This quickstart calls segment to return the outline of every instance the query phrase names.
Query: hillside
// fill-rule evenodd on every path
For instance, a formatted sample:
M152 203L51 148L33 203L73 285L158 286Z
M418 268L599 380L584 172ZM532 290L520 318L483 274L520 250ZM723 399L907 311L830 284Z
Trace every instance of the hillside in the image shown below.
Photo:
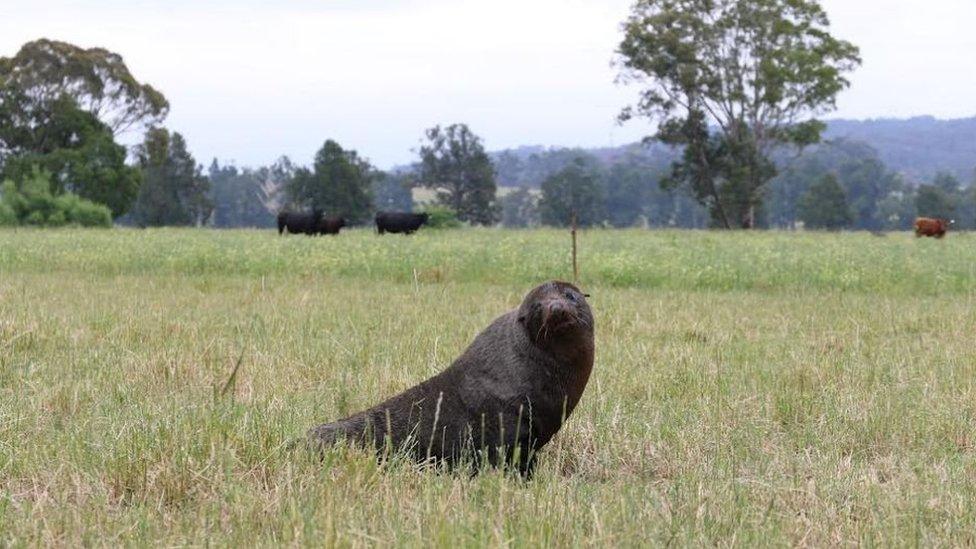
M838 120L831 121L825 135L826 139L841 138L864 142L876 149L882 161L891 169L904 175L910 180L929 180L938 171L950 171L963 181L971 182L976 165L976 117L950 120L941 120L927 116L908 119Z
M876 150L880 159L890 170L900 173L911 183L929 181L938 171L949 171L965 183L972 182L976 165L976 117L950 120L941 120L931 117L917 117L907 119L833 120L828 122L828 128L824 135L825 140L842 140L865 143ZM500 183L504 185L523 185L536 186L547 175L560 168L573 157L582 153L595 157L606 164L613 164L620 159L635 154L663 163L669 162L674 155L668 148L658 144L643 147L639 142L612 148L575 149L538 146L526 146L492 153L498 167Z

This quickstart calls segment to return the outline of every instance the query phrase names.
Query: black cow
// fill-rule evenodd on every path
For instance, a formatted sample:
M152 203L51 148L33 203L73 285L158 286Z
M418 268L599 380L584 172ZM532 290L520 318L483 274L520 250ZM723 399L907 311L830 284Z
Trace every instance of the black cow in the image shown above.
M318 234L326 234L335 235L339 234L341 228L347 226L346 218L342 217L338 217L334 218L322 218L319 223L318 228Z
M319 233L320 227L323 220L323 212L320 210L314 210L311 212L297 212L283 211L278 214L277 221L279 234L283 234L287 230L288 233L297 234L305 234L311 236Z
M427 222L429 218L429 214L425 213L418 214L402 212L378 212L375 217L375 220L378 233L382 235L386 232L395 233L411 234Z

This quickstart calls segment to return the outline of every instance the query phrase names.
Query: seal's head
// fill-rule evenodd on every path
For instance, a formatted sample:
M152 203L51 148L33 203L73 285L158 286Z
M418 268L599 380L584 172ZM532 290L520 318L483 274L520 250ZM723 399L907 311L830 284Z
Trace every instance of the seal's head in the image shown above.
M561 340L583 337L593 338L593 316L585 298L589 297L575 286L567 282L553 281L536 287L526 295L518 311L518 320L525 328L530 339L539 344L546 344Z

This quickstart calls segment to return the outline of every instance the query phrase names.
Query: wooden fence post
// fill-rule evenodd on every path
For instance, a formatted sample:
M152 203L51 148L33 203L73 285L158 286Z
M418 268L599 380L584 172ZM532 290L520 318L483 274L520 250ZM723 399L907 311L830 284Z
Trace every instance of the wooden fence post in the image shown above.
M572 254L573 279L573 283L579 285L579 276L577 258L577 214L575 209L572 214L571 223Z

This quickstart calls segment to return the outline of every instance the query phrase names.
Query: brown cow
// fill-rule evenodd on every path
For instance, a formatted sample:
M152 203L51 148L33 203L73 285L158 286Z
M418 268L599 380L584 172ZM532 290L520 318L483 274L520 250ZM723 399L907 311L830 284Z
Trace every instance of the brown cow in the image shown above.
M923 237L921 236L940 238L944 237L946 233L954 222L953 220L949 220L934 218L920 217L916 219L914 224L916 237Z

